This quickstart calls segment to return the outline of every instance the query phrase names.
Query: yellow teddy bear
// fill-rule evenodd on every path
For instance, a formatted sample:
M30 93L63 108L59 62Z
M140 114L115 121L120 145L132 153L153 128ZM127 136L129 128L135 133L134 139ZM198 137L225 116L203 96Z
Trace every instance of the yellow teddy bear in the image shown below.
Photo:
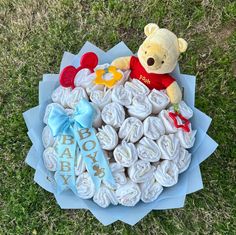
M182 98L182 94L180 89L177 83L174 78L169 75L174 69L177 63L180 53L185 52L187 48L187 43L183 38L178 38L175 34L168 30L164 28L159 28L157 24L151 23L144 27L144 32L147 37L139 48L138 52L137 57L134 56L122 57L115 59L111 64L122 70L131 70L130 77L138 79L151 89L155 88L159 90L166 89L168 95L171 101L171 103L176 104L180 102Z

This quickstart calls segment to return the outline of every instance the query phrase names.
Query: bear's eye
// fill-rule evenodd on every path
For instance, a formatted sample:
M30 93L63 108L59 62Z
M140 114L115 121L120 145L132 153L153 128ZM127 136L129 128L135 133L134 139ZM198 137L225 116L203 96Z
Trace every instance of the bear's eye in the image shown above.
M164 64L164 61L160 62L163 64Z

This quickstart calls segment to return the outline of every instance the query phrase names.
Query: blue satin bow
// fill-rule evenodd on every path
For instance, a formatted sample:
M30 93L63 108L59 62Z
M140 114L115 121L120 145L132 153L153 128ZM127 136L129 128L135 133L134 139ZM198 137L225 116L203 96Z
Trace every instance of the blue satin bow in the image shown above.
M73 135L74 133L73 126L75 123L82 128L91 128L93 123L94 115L95 115L93 106L85 99L81 99L79 103L76 107L74 112L73 117L69 117L66 113L64 109L59 106L54 106L52 110L49 115L48 122L48 124L51 129L52 133L54 137L64 133L69 133Z
M59 144L57 148L58 159L57 166L57 170L55 174L55 178L58 188L58 193L68 188L69 188L77 194L75 172L74 173L75 163L76 146L78 145L87 169L94 183L96 188L98 188L103 180L107 182L110 186L115 187L115 183L107 161L101 148L93 128L92 127L93 120L95 115L93 106L85 99L81 99L75 109L73 117L68 116L63 108L59 106L53 106L48 119L48 125L51 129L53 136L58 138L57 140ZM81 132L85 132L84 138L81 139Z

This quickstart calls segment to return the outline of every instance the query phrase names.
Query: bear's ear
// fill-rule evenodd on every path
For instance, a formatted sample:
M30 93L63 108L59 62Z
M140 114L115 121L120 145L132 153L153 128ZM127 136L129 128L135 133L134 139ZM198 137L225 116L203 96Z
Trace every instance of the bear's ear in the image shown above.
M146 25L144 29L144 32L146 36L148 36L158 29L159 29L158 25L153 23L150 23Z
M186 51L187 47L188 47L188 43L183 39L182 38L178 38L178 42L179 50L181 53Z

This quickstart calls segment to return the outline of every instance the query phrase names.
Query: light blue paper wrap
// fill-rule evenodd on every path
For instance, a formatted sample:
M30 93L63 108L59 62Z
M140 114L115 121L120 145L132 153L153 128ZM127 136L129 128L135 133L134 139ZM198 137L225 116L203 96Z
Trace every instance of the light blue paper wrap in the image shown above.
M108 225L118 220L122 221L130 225L134 225L152 210L163 210L167 209L180 208L184 206L186 195L197 191L203 188L201 173L199 165L213 153L217 147L217 143L206 133L211 123L211 118L202 112L194 106L195 96L196 77L191 75L181 74L178 64L172 74L176 79L179 85L184 88L184 101L193 109L194 114L191 120L193 129L197 129L197 133L195 143L193 147L190 151L192 154L192 160L188 169L179 176L179 180L177 184L169 188L165 188L163 192L156 201L147 204L140 202L135 207L126 207L121 205L115 206L110 206L104 209L95 204L92 200L84 200L79 198L72 191L66 191L59 195L56 194L56 190L55 183L53 179L52 173L45 168L42 155L44 149L41 138L44 125L43 118L46 106L52 102L51 97L52 92L59 84L59 74L44 74L42 80L39 84L39 105L23 113L24 118L28 129L28 136L32 142L32 146L29 151L26 158L26 163L30 166L35 169L34 181L46 190L54 194L57 202L62 209L89 209L98 220L104 225ZM68 52L64 53L60 67L60 71L68 65L79 66L80 58L84 53L91 51L97 54L99 60L99 64L105 63L109 63L114 59L121 56L126 56L134 54L122 41L108 51L106 52L87 41L76 56Z

